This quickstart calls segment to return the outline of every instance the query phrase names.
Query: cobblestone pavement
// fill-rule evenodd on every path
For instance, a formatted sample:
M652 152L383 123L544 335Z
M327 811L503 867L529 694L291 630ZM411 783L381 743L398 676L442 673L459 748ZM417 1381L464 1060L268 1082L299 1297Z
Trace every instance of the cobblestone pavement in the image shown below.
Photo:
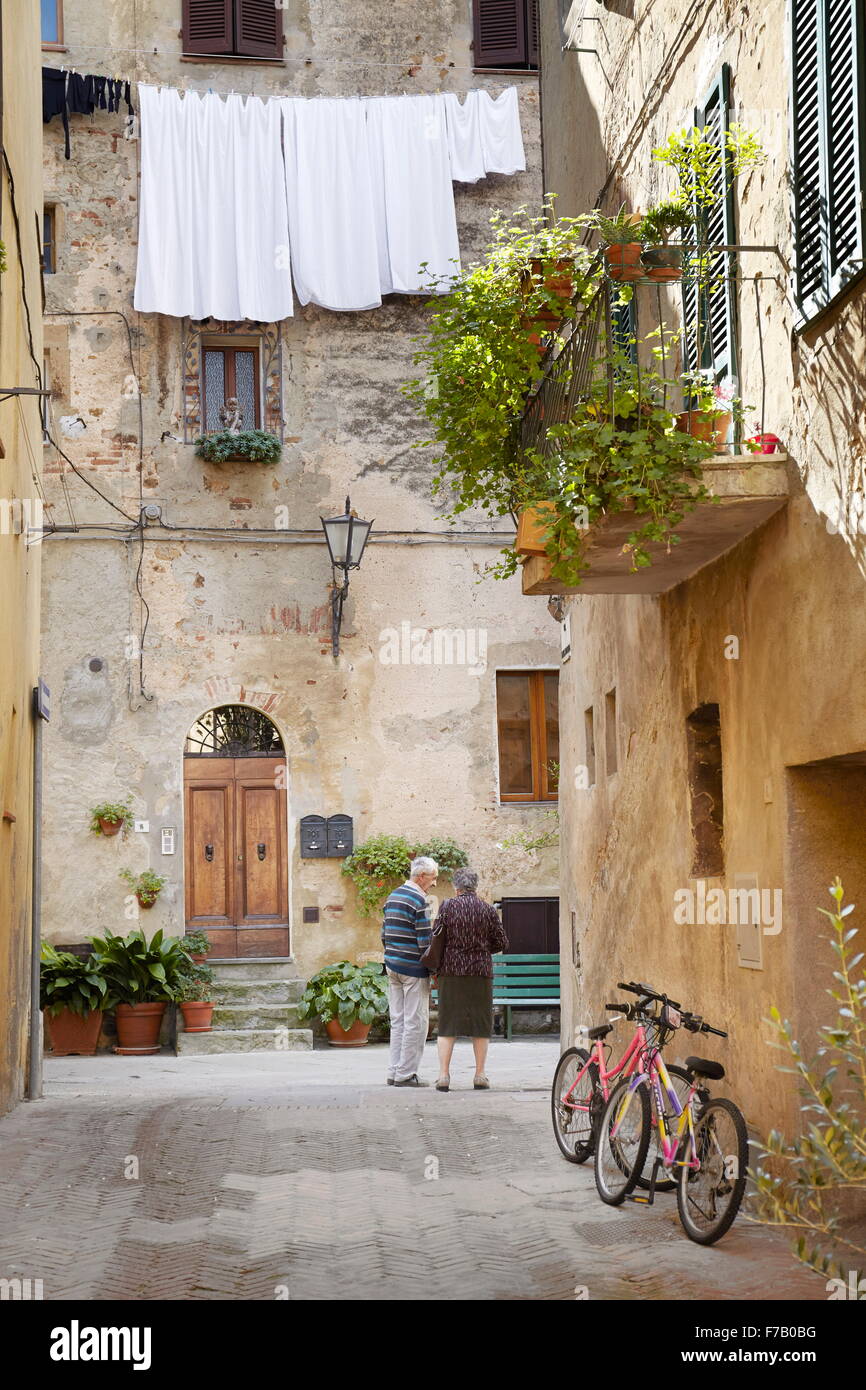
M564 1163L551 1134L547 1088L559 1045L546 1041L493 1044L489 1068L495 1090L473 1093L469 1057L459 1052L452 1092L385 1088L383 1049L241 1057L68 1059L46 1062L46 1100L20 1106L0 1122L0 1277L42 1279L45 1299L242 1299L437 1300L824 1299L823 1284L800 1270L778 1237L740 1221L715 1249L705 1250L688 1241L678 1224L674 1197L660 1197L654 1210L606 1208L596 1197L591 1168ZM436 1075L431 1055L425 1075Z

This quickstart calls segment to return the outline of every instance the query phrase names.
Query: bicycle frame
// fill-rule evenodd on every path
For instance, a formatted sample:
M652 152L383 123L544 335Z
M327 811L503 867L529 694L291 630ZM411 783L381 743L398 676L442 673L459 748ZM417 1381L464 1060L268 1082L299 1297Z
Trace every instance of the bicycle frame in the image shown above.
M597 1067L601 1089L605 1101L609 1100L610 1088L607 1082L621 1074L627 1078L636 1070L643 1071L645 1054L647 1050L647 1040L644 1024L638 1023L635 1033L628 1047L618 1063L611 1069L607 1070L604 1054L603 1039L594 1039L589 1056L566 1094L560 1098L559 1103L574 1111L588 1112L590 1108L589 1104L572 1101L571 1097L573 1092L592 1065Z
M659 1050L653 1047L649 1055L648 1066L642 1067L634 1076L610 1134L614 1139L628 1110L632 1095L641 1084L648 1083L651 1089L651 1100L655 1111L654 1120L658 1127L658 1137L661 1150L661 1162L665 1168L686 1165L697 1170L700 1166L695 1139L692 1105L693 1098L698 1088L697 1082L693 1079L685 1105L681 1104ZM665 1126L665 1110L662 1087L666 1093L677 1121L673 1132L669 1136ZM688 1159L678 1159L686 1133L688 1137Z

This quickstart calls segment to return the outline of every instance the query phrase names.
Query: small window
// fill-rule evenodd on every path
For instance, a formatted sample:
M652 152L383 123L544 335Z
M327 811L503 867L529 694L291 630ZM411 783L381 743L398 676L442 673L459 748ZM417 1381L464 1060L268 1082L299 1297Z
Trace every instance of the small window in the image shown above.
M479 68L537 70L539 59L538 20L539 0L473 0L474 42L474 67Z
M56 224L55 209L52 205L44 208L43 217L43 274L55 274L56 266Z
M61 47L63 43L63 23L62 0L41 0L41 41L43 47Z
M724 874L724 817L720 712L718 704L708 703L700 706L687 717L688 782L693 851L691 877L717 877Z
M558 727L558 672L506 672L497 674L497 710L501 801L549 801L557 799L559 746Z
M616 692L615 688L605 694L605 733L606 771L608 777L616 773L618 768L617 741L617 709Z
M271 0L183 0L182 13L183 53L190 56L243 57L275 60L283 58L283 32L282 7Z
M585 710L584 717L585 743L585 764L587 772L587 783L588 787L594 786L596 781L596 762L594 716L594 709L591 705Z
M202 346L201 361L202 385L203 433L219 432L231 425L231 417L236 416L242 431L260 428L261 408L261 383L259 365L259 349L257 345L243 344L212 343L205 340Z

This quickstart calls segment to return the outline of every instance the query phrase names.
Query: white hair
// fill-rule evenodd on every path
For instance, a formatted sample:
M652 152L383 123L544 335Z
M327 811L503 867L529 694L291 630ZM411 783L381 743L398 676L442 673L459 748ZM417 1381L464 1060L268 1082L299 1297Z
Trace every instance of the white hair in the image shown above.
M438 874L438 865L435 860L428 856L420 856L412 860L410 867L410 877L413 878L420 874Z
M460 892L475 892L479 879L478 873L467 866L456 869L452 876L452 881L455 888Z

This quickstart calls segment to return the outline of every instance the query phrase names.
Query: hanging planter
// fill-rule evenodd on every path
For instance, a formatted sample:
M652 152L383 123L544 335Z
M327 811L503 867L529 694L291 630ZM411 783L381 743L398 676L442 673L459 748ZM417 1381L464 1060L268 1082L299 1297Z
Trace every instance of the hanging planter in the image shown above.
M140 908L147 909L152 907L165 884L165 878L154 873L150 870L146 870L136 876L129 869L122 869L119 876L125 880L129 885L138 902Z
M269 464L278 462L282 453L282 444L276 435L260 430L250 430L237 433L230 431L221 431L198 437L195 442L196 455L208 462L253 462Z
M91 809L90 829L92 833L108 837L112 837L122 832L125 836L134 823L134 817L128 800L122 803L101 803Z

